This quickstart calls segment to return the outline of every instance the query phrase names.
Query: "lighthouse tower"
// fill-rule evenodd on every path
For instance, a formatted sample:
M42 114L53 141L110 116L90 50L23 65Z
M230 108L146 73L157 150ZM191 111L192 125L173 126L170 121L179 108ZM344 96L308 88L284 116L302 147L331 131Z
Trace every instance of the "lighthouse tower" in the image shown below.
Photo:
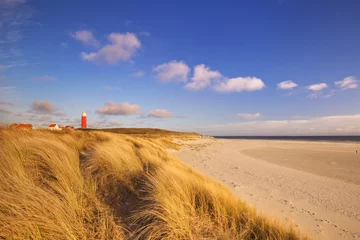
M86 112L84 111L82 112L81 123L81 128L86 128L87 127Z

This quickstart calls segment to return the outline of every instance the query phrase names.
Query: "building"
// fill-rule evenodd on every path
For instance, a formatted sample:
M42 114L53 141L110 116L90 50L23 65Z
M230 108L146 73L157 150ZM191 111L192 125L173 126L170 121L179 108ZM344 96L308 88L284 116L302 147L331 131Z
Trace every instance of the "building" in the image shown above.
M48 129L53 130L63 130L56 124L50 124L48 128Z
M74 130L74 126L71 126L69 125L65 127L65 129L72 130Z
M20 124L14 123L10 125L9 128L14 129L34 129L33 125L31 124Z
M14 123L10 125L9 128L14 129L14 128L18 128L19 124L15 123Z
M81 123L81 128L87 128L87 124L86 113L85 111L82 112Z
M33 129L34 128L32 124L19 124L17 128L22 129Z

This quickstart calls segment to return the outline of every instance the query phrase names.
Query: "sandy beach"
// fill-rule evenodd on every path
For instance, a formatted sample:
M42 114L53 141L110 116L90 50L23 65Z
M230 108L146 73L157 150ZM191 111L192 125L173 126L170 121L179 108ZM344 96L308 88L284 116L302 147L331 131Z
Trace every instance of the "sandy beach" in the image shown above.
M267 140L240 140L210 139L205 138L194 141L183 142L182 150L177 152L171 151L185 163L203 173L225 184L238 196L265 214L276 217L283 221L290 221L302 231L306 232L312 237L319 239L360 239L360 144L356 143L289 141Z

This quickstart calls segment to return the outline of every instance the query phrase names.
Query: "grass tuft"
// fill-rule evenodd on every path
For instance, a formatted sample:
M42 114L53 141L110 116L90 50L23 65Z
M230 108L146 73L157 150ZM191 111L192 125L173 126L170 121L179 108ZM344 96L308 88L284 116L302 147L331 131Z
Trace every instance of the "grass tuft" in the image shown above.
M223 185L186 166L178 159L167 152L166 148L178 149L179 145L172 142L173 137L188 139L200 137L192 133L186 134L154 131L119 134L97 131L80 131L16 130L0 129L0 239L7 239L227 239L307 239L291 227L259 214L244 202L238 199Z

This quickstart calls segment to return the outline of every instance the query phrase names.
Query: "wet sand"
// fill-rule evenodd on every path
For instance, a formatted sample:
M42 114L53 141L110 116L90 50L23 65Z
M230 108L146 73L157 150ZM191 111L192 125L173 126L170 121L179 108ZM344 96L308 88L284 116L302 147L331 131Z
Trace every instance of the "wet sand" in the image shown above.
M253 140L199 139L201 140L185 142L181 150L174 153L187 164L225 184L238 196L254 206L260 211L271 216L275 216L284 221L290 221L301 230L316 238L325 239L360 239L360 143L310 142L303 141Z

